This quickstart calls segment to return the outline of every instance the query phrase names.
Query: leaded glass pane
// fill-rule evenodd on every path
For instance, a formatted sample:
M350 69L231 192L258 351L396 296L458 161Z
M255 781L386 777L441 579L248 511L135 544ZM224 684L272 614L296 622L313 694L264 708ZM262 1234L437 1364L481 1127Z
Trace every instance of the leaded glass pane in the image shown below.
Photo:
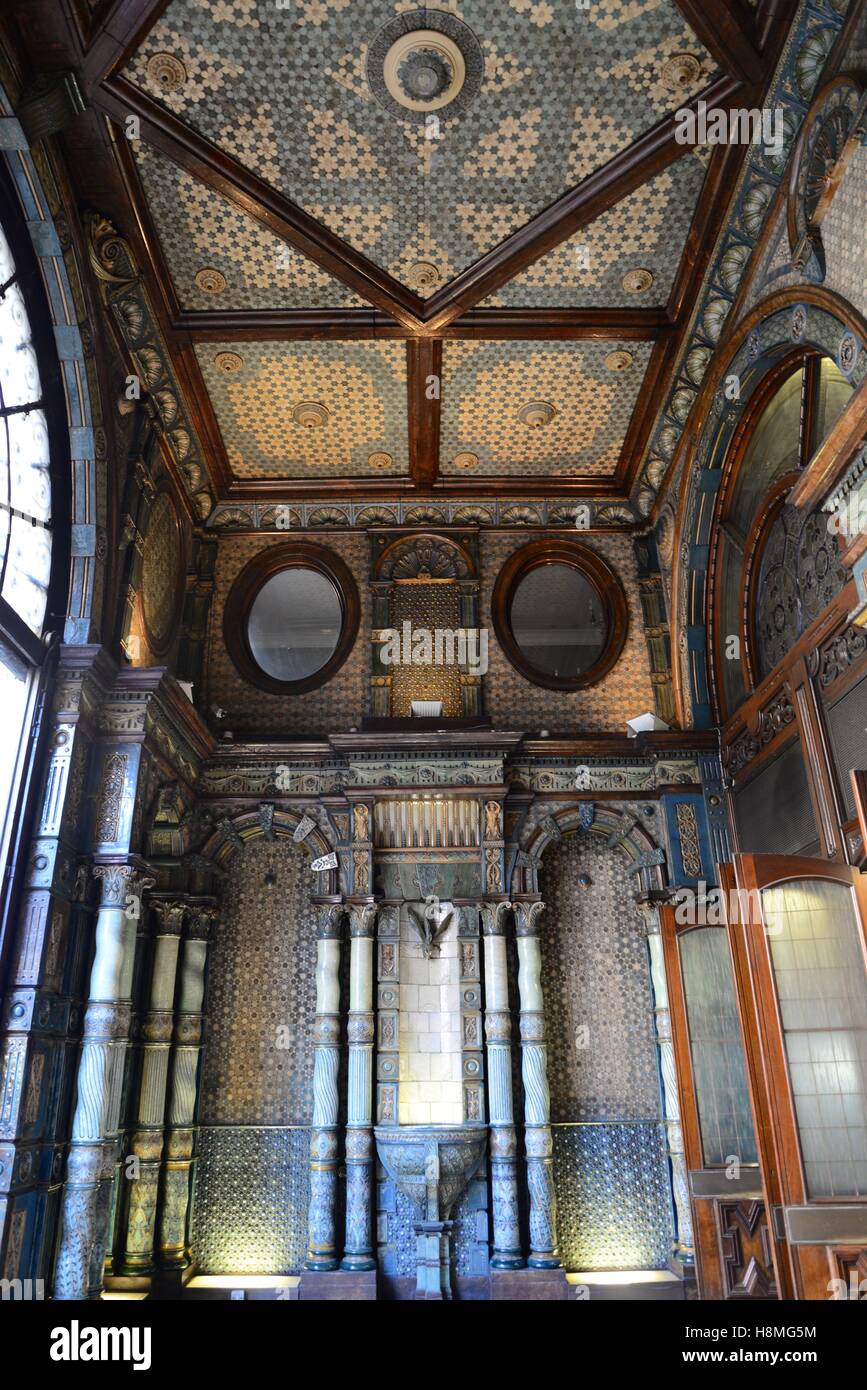
M40 632L44 616L50 569L51 552L49 535L44 529L13 515L11 521L11 532L5 573L3 578L2 595L33 632Z
M704 926L682 934L678 938L687 1011L689 1036L705 1166L726 1165L735 1156L744 1165L758 1162L728 946L724 929Z
M15 272L14 260L7 240L4 234L2 227L0 227L0 285L4 284L14 276Z
M38 401L41 395L41 384L35 352L32 344L30 326L22 294L17 283L8 286L0 299L0 387L3 407L8 408Z
M43 411L38 409L8 416L10 459L11 504L14 509L41 522L49 522L51 514L51 490L49 468L49 446L46 417Z
M763 890L763 908L809 1198L867 1196L867 979L860 928L850 886L832 881L805 879Z

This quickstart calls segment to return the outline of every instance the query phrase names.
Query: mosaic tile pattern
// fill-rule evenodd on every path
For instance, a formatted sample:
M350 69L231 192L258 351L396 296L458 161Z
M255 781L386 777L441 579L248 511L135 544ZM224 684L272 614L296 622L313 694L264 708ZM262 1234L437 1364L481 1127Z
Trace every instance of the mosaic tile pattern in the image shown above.
M346 662L326 685L298 696L284 697L262 691L244 681L229 657L223 637L223 612L228 592L239 571L256 554L265 548L263 537L230 536L220 540L210 615L207 667L204 678L206 703L227 710L227 723L237 737L249 733L322 735L357 724L367 708L370 668L370 595L367 583L358 582L361 611L358 638ZM365 534L329 534L309 537L340 555L354 575L362 579L369 566L369 547ZM288 533L274 535L270 544L284 544Z
M198 344L196 354L212 400L233 472L239 477L324 478L388 476L407 472L406 349L401 342L268 342ZM321 402L330 413L323 426L311 429L292 419L292 408L302 402ZM227 374L214 364L220 353L240 354L243 364L239 370ZM389 453L395 462L390 469L374 469L367 463L370 453Z
M191 1248L200 1274L259 1274L282 1275L299 1273L306 1257L309 1195L309 1133L308 1129L205 1127L199 1132L191 1220Z
M142 141L133 145L146 196L182 308L199 310L230 309L297 308L365 305L364 301L225 199ZM202 268L214 268L226 276L226 289L218 294L207 293L196 286L195 275Z
M487 66L481 91L464 115L441 118L438 139L425 139L423 127L388 114L371 95L364 72L368 44L393 13L413 11L411 2L389 6L366 0L305 0L281 7L266 0L174 0L127 67L130 79L286 194L303 203L315 185L316 207L307 209L383 267L404 279L414 260L435 260L444 278L478 258L478 243L465 228L495 203L501 210L489 246L518 227L705 85L713 75L713 63L670 0L597 0L584 12L571 0L481 0L429 7L449 10L471 27L482 45ZM702 68L693 86L673 93L661 80L665 62L678 52L694 54ZM187 79L174 91L164 92L148 73L148 61L163 52L182 61ZM576 122L576 112L597 112L602 137ZM467 209L464 218L453 215L457 203ZM424 226L436 228L436 241L429 239Z
M489 306L526 307L653 306L667 302L706 174L703 160L691 153L657 176L537 262L483 302ZM649 269L654 278L653 284L641 294L626 293L621 284L624 274L635 268Z
M542 981L548 1029L548 1069L552 1118L555 1122L628 1120L657 1122L661 1117L657 1054L652 1025L652 998L646 944L625 857L590 836L570 836L547 850L542 862L542 891L546 905L542 935ZM590 875L590 887L582 888L578 881L581 874Z
M494 536L483 532L480 537L482 582L481 587L481 622L489 631L489 671L483 679L483 705L495 728L547 729L568 734L578 728L589 731L625 729L626 719L655 708L647 647L644 637L633 547L630 538L593 536L591 548L605 558L623 582L629 610L629 629L623 652L611 672L598 684L576 693L547 690L530 683L514 669L498 644L491 621L490 605L493 586L503 562L524 542L520 537Z
M822 226L822 237L825 248L827 267L826 285L846 299L863 314L867 308L867 277L865 271L862 237L867 220L867 148L862 145L854 156L838 193L832 202Z
M416 1277L416 1238L412 1223L418 1219L414 1204L396 1189L391 1180L381 1180L377 1183L377 1199L379 1239L378 1258L382 1273L397 1277ZM457 1202L452 1213L454 1224L452 1238L453 1272L460 1276L488 1275L489 1248L488 1243L487 1181L477 1176Z
M660 1126L647 1124L625 1125L599 1125L554 1126L554 1178L558 1207L558 1238L565 1270L665 1269L672 1246L672 1213L664 1139Z
M312 1022L315 1012L315 979L316 951L313 914L309 900L311 878L307 853L283 838L276 842L255 841L232 858L225 881L220 919L210 951L208 983L206 1043L203 1052L200 1112L202 1124L307 1124L312 1113ZM266 873L275 877L274 885L265 885Z
M451 462L459 452L471 451L480 457L474 475L524 476L533 468L559 477L573 474L610 475L616 470L629 422L639 395L653 344L641 342L624 344L618 342L532 343L457 341L444 344L440 464L441 474L455 476L462 472ZM516 418L520 408L531 400L545 400L555 406L556 413L551 423L541 429L525 425ZM625 347L634 357L633 365L623 372L608 371L603 362L611 352Z

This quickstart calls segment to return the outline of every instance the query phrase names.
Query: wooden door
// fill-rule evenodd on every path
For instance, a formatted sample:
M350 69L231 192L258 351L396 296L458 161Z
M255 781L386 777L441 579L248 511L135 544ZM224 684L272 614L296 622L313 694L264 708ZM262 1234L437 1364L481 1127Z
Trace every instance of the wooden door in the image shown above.
M724 878L730 937L765 1195L770 1215L778 1287L783 1298L822 1299L843 1295L833 1279L845 1285L867 1249L867 945L864 926L867 915L867 883L853 867L792 856L738 855Z

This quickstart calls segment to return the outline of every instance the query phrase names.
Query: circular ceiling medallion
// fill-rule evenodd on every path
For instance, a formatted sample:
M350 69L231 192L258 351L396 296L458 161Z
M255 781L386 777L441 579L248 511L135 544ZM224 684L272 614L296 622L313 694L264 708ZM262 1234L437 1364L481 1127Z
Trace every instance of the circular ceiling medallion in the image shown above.
M556 413L555 407L549 402L538 400L529 402L519 409L517 418L522 423L533 428L541 428L550 424Z
M368 463L370 467L377 469L389 469L393 464L393 457L387 452L382 451L371 453L368 457Z
M472 30L450 13L429 9L422 9L396 17L383 27L370 45L367 58L367 78L372 94L391 114L423 121L428 114L438 112L451 116L464 110L478 93L484 74L484 55Z
M625 273L621 281L622 287L627 293L636 294L645 292L651 288L654 280L653 274L646 268L634 268Z
M632 366L634 359L632 353L622 349L616 350L607 355L605 359L605 365L608 370L614 372L621 372L626 370Z
M219 270L209 267L205 267L196 272L195 279L196 286L205 293L216 294L223 292L227 286L227 279Z
M430 262L420 261L413 264L407 273L406 282L410 288L423 290L432 288L440 281L440 274L436 266Z
M325 406L319 402L303 401L294 406L291 413L294 421L306 428L317 428L323 426L329 418L329 412Z
M151 57L147 65L148 78L164 92L176 91L184 85L187 79L187 72L183 63L175 55L165 52L160 52Z
M699 78L701 74L701 64L698 58L689 53L677 53L667 60L662 69L661 77L663 85L671 91L679 91L693 85Z
M241 370L243 366L243 359L239 354L229 351L217 353L214 359L214 365L222 372L228 374L234 373Z
M476 467L479 462L479 457L473 452L459 452L453 459L454 466L460 469L470 469Z

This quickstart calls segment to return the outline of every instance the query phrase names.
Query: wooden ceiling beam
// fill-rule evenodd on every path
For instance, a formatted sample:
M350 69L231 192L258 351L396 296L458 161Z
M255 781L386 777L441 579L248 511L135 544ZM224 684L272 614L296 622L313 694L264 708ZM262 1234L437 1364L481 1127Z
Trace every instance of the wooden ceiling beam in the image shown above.
M91 17L91 38L86 49L81 70L82 85L88 92L124 64L168 6L170 0L116 0L107 13Z
M706 0L675 0L678 9L696 36L715 60L722 72L749 85L762 83L767 74L767 62L760 50L755 17L746 0L720 0L709 6Z
M376 310L365 308L329 308L325 309L235 310L179 311L173 319L172 328L198 341L260 341L392 339L423 337ZM654 341L670 337L677 328L664 308L584 309L475 309L446 327L442 335L443 339L514 340L621 340Z
M196 132L123 77L111 77L90 92L91 100L122 127L131 114L139 118L141 136L196 178L241 208L244 212L371 303L412 329L421 328L423 301L243 165Z
M689 152L689 146L676 142L676 113L672 113L653 128L481 258L431 297L423 309L425 330L439 334L449 324L500 287L664 169ZM722 77L686 106L697 109L698 100L705 100L709 108L732 109L751 93L737 79Z
M392 478L383 477L330 480L313 478L279 479L269 478L235 479L219 499L224 503L247 502L277 503L295 500L308 502L312 500L356 501L397 496L412 496L434 504L457 496L473 500L499 498L521 498L540 502L549 498L589 499L602 504L628 501L628 495L617 475L606 474L595 477L566 478L559 476L543 476L536 478L517 478L510 476L468 476L440 478L433 484L417 485L407 476Z
M407 341L407 386L410 475L416 487L424 488L432 486L437 477L439 466L442 378L442 341L425 338Z

